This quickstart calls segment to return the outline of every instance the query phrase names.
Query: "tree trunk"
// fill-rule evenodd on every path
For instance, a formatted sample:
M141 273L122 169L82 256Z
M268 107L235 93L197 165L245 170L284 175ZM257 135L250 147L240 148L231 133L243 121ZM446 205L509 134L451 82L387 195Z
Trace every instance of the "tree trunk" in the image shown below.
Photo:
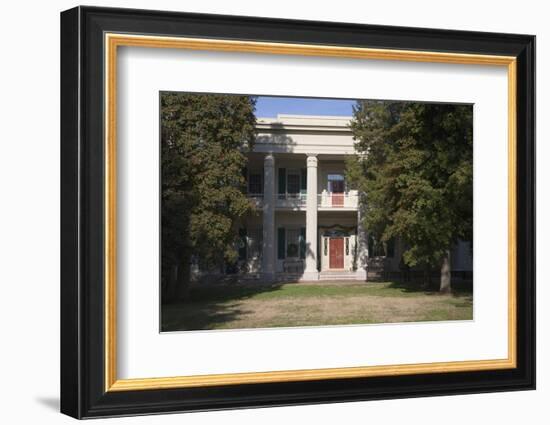
M164 292L163 297L163 303L171 302L175 300L175 294L177 286L177 282L178 266L176 265L170 265L169 270L170 268L169 275L167 279L165 294Z
M450 250L447 250L446 254L443 259L441 265L440 289L440 293L451 293L451 255Z
M191 275L191 266L189 261L185 261L180 263L178 267L177 278L175 292L175 299L178 301L182 301L188 298L189 294Z

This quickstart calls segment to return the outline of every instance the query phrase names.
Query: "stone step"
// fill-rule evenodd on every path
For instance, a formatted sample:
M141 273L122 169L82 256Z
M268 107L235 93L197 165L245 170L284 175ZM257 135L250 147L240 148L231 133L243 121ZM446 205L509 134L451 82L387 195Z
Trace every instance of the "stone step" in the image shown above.
M357 278L356 274L354 273L320 273L319 278L319 280L356 280Z

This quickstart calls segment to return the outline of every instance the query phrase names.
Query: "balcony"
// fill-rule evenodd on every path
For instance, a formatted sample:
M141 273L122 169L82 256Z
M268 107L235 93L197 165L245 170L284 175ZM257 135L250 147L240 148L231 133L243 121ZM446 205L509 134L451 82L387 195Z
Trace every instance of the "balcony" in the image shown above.
M341 209L350 210L357 210L358 206L358 193L355 189L348 192L340 193L331 193L325 190L322 194L318 195L318 208L321 210Z
M263 194L261 193L247 193L247 198L251 200L251 201L255 207L255 208L260 209L263 207Z
M307 193L285 193L281 194L277 194L276 203L276 207L278 208L296 210L301 210L306 208L307 197Z
M330 193L324 189L323 193L318 195L318 210L358 210L358 192L354 190L342 193ZM285 193L276 195L276 208L297 211L305 210L307 205L307 193ZM259 193L248 193L247 197L251 200L255 207L259 209L263 208L263 194Z

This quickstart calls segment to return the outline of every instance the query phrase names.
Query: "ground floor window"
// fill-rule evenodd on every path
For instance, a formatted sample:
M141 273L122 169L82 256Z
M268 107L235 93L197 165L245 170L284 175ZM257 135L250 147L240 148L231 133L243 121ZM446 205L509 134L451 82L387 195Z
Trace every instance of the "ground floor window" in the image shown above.
M382 242L371 235L369 235L368 240L368 245L369 257L382 257L384 256L392 259L395 255L395 242L393 238L392 238L386 242Z
M251 259L256 259L261 258L262 250L262 228L240 228L239 231L238 252L239 256L239 260L243 261Z
M249 251L248 256L249 259L253 259L260 258L262 253L262 228L251 228L249 230L248 243L248 247Z
M247 256L247 229L245 228L241 228L239 229L238 250L238 254L239 260L243 261L246 260Z
M288 229L287 231L286 258L299 258L299 239L300 235L299 233L299 229Z
M305 233L305 227L295 228L289 228L279 227L277 233L278 237L277 246L278 260L290 259L304 259L306 250Z

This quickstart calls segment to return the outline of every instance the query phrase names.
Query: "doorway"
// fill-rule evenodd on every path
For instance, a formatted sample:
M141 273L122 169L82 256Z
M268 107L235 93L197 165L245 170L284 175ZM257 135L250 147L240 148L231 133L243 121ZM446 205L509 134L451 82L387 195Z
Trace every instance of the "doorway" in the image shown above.
M344 237L331 237L330 239L329 266L330 269L344 269Z

